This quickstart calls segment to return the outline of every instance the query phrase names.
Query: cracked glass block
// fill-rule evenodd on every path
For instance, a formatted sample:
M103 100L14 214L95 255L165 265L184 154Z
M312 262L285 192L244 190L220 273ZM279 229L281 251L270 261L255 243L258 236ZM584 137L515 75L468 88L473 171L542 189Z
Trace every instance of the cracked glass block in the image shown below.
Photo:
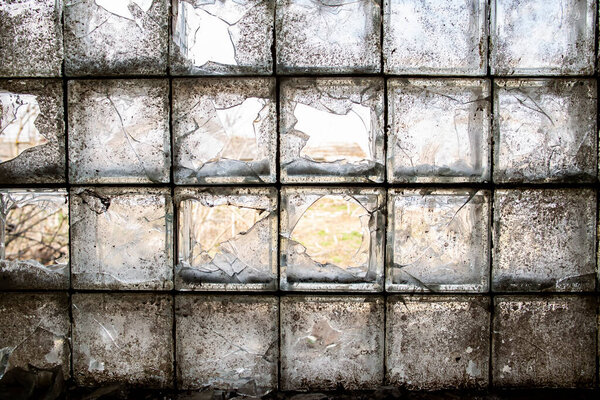
M66 293L0 293L0 380L6 373L6 379L14 368L21 368L31 371L39 369L49 370L59 368L66 379L70 376L70 327L68 298ZM8 378L3 384L2 397L8 399L18 398L8 394Z
M140 75L165 74L167 70L168 46L168 0L64 0L65 60L65 73L70 76L95 75L117 75L121 74Z
M8 77L61 76L61 72L63 57L63 29L62 24L63 0L3 0L0 4L0 54L0 76Z
M381 21L380 0L277 0L275 29L276 33L277 70L281 73L372 73L380 72L381 65L380 46Z
M381 291L383 287L383 255L385 200L384 189L347 188L285 187L281 191L280 233L281 237L280 289L287 290L361 291L366 292Z
M491 42L490 57L491 73L501 75L590 75L594 72L596 0L574 0L558 1L536 0L491 0L490 27Z
M279 334L278 317L279 301L277 297L257 296L211 296L183 295L175 297L177 365L178 388L186 390L195 389L211 389L234 390L240 395L257 399L278 387L278 370Z
M72 189L71 196L72 273L72 284L75 289L146 290L169 290L173 288L173 242L172 235L173 213L169 188L89 188L81 187Z
M596 272L596 191L591 189L549 189L507 190L503 189L495 191L494 206L494 239L492 277L492 288L497 291L545 291L566 292L591 291L595 290Z
M75 293L72 297L73 331L73 374L78 386L98 386L114 384L124 384L149 388L172 388L174 352L173 343L173 306L171 296L159 294L107 293Z
M386 379L391 385L411 390L471 389L486 389L489 382L490 320L490 300L483 296L445 296L426 295L422 296L392 296L388 298L386 318Z
M594 297L572 296L555 296L542 297L528 296L499 296L494 298L494 316L492 342L492 376L494 384L501 387L554 388L593 388L595 383L597 344L597 319L596 314L597 302Z
M464 189L430 189L418 190L390 189L388 204L389 208L388 221L386 291L419 292L487 292L489 284L489 233L490 226L489 203L489 192Z
M491 118L490 81L481 79L393 79L388 82L388 100L390 129L388 136L387 156L388 160L387 169L388 181L395 183L419 182L436 183L473 182L486 181L490 179Z
M178 263L176 267L175 285L178 290L276 290L277 284L277 193L274 188L229 188L207 189L178 188L176 192L176 202L178 209Z
M175 184L260 183L275 183L276 171L276 122L275 83L274 79L264 78L212 78L210 79L173 79L173 127L174 149L173 171Z
M280 144L281 180L286 183L309 182L383 182L384 174L384 163L383 80L364 78L342 78L338 79L324 78L291 78L283 81L281 85L281 124Z
M63 96L62 82L58 80L33 80L6 80L0 81L0 183L10 184L49 183L60 183L65 181L65 146Z
M384 298L374 296L366 297L346 296L342 297L324 296L285 296L280 299L281 337L280 349L281 365L281 390L348 390L373 389L380 386L384 377Z
M270 74L273 70L273 57L271 48L273 41L273 29L275 2L270 0L253 0L229 1L203 0L199 1L187 0L172 0L172 30L170 63L172 72L176 74L222 75L237 74Z
M486 32L487 18L486 0L454 0L448 1L426 0L384 0L384 37L383 48L385 72L393 74L475 75L485 75L487 68L487 36Z
M170 165L170 152L168 86L167 80L140 80L92 80L70 81L68 90L69 113L68 118L69 178L71 183L83 184L104 183L169 183Z
M69 214L67 192L62 189L0 189L0 290L13 289L69 289Z
M595 80L536 79L521 79L517 80L495 80L494 103L494 180L501 182L557 182L564 181L573 182L580 181L591 182L596 180L597 160L597 126L596 122L597 102L597 86Z

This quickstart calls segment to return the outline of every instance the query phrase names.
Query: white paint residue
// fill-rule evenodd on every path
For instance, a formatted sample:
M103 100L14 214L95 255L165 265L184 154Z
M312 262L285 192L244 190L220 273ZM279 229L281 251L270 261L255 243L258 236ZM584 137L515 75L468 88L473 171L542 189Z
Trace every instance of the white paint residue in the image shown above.
M154 0L95 0L96 5L103 8L107 11L111 13L127 19L133 20L135 19L130 10L130 6L133 4L137 5L143 12L148 12Z
M372 159L372 154L369 142L371 121L371 112L370 108L355 103L347 114L341 115L327 112L298 102L294 110L294 115L297 120L295 129L311 136L300 152L300 156L319 161L331 162L341 160L355 162L367 159Z

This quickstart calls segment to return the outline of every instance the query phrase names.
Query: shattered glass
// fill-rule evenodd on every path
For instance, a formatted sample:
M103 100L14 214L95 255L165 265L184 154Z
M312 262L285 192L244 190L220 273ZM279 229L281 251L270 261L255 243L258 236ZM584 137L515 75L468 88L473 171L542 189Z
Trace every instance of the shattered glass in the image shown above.
M596 273L596 259L595 255L596 237L596 191L591 189L551 189L509 190L504 189L495 191L494 208L494 237L492 279L493 290L502 291L543 291L566 292L593 291L595 287Z
M445 296L423 295L421 296L398 296L388 297L386 317L386 356L387 376L390 384L410 390L471 389L487 389L489 382L490 323L490 299L484 296Z
M250 73L270 74L272 69L273 18L275 2L270 0L237 0L233 1L211 0L172 0L172 16L173 34L171 45L171 66L175 74L233 74Z
M275 189L228 189L223 188L214 190L178 189L176 200L179 212L178 264L176 268L176 285L177 289L208 290L214 289L227 290L242 289L246 290L275 289L277 284L277 195Z
M171 296L158 294L105 293L75 293L72 297L73 329L73 370L76 383L81 386L95 386L118 383L150 388L172 388L173 372L173 306Z
M0 289L67 289L69 285L69 214L66 191L62 189L53 190L35 189L1 189L0 194Z
M65 0L64 14L65 44L65 72L69 76L135 74L143 75L156 74L165 74L167 68L168 46L168 0Z
M63 57L63 33L62 20L63 0L2 0L0 4L0 54L0 77L45 77L60 76Z
M176 296L176 315L177 359L179 387L186 390L193 389L215 389L236 390L241 395L258 398L278 387L278 342L279 338L278 315L278 297L254 296Z
M553 1L541 0L530 0L525 2L518 0L492 0L491 5L490 23L491 49L491 74L509 75L590 75L594 72L595 58L595 27L596 0Z
M172 273L173 250L172 245L172 204L169 189L133 188L78 188L72 190L71 199L72 270L73 287L77 289L158 289L169 290L173 288Z
M485 75L487 66L487 37L486 33L487 15L486 0L454 0L450 1L426 0L384 0L384 39L383 48L386 73L399 74L479 75Z
M177 79L173 81L174 179L177 184L256 183L275 182L276 127L275 80L263 78L242 78L240 79Z
M384 173L383 81L379 79L360 79L300 78L284 80L281 87L281 178L285 183L311 182L382 182Z
M382 287L383 255L384 193L382 189L317 188L282 188L281 232L281 260L280 285L283 290L379 291Z
M170 153L168 92L168 82L164 80L104 80L100 81L69 81L69 173L71 183L169 183Z
M23 184L34 183L55 183L64 182L65 178L64 174L65 160L62 83L58 80L33 79L31 80L7 80L0 82L0 182L10 184L19 183Z
M494 108L495 125L494 138L494 180L501 182L549 182L564 181L573 182L580 181L591 182L596 180L597 160L597 129L596 124L597 102L597 85L595 80L539 79L496 80Z
M390 129L388 137L388 180L392 182L426 182L430 183L486 181L490 179L490 142L491 138L490 101L490 81L475 79L393 79L388 82L388 96Z
M64 376L70 376L70 327L68 298L66 293L0 293L0 379L15 368L22 368L27 370L61 368Z
M277 56L277 72L288 73L354 73L359 72L368 73L379 72L381 67L380 46L381 21L380 0L277 0L276 12Z
M373 389L380 386L383 380L384 348L384 300L379 297L286 296L281 298L280 310L281 326L281 390L341 390Z
M489 262L489 193L482 191L457 189L415 190L392 189L389 193L389 202L387 253L388 263L386 290L390 291L459 292L486 292L488 288Z

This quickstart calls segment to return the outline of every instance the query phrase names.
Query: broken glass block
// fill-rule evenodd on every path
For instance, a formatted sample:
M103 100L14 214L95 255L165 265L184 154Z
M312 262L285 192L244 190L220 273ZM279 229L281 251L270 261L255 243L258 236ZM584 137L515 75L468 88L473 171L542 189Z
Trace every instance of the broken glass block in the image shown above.
M490 323L490 299L486 296L438 296L429 294L421 296L388 296L386 319L386 363L387 379L393 386L413 390L468 389L487 389L489 381Z
M275 2L270 0L252 0L230 1L202 0L198 1L182 0L172 0L172 23L173 35L171 41L171 69L174 74L193 74L212 75L235 74L271 74L273 69L273 59L271 47L273 40L273 25Z
M6 80L0 82L0 183L10 184L49 183L59 183L65 181L65 150L63 96L62 83L58 80L34 80Z
M281 335L280 351L281 363L281 390L349 390L372 389L379 387L384 379L384 301L382 297L328 296L299 296L294 295L282 297L280 301Z
M0 289L69 289L69 214L66 190L61 189L0 189Z
M595 287L596 273L596 191L591 189L542 189L514 190L502 189L495 192L494 207L494 237L492 279L493 289L497 291L545 291L566 292L593 291Z
M89 188L81 187L71 191L72 276L73 287L77 289L127 289L131 290L154 289L169 290L173 288L172 202L169 188Z
M557 295L547 296L499 296L494 298L494 309L492 345L492 376L494 384L507 388L513 387L568 388L593 388L596 380L597 316L597 301L595 297Z
M492 0L490 19L491 51L490 65L492 74L505 75L590 75L594 72L595 56L595 32L596 0L555 1L539 0L531 0L524 2L520 0Z
M148 388L172 388L174 352L173 343L173 310L172 297L168 295L144 293L75 293L72 297L73 335L73 370L75 381L79 386L98 386L114 384L124 384Z
M93 75L116 75L121 74L138 75L165 74L167 70L168 46L168 0L64 0L65 60L65 73L70 76Z
M387 153L388 160L387 169L388 180L395 183L416 182L438 183L451 182L477 182L490 180L490 142L491 138L490 101L490 82L481 79L393 79L388 82L389 130Z
M71 183L85 184L96 183L169 183L170 165L169 112L168 97L168 82L164 80L78 80L69 82L69 121L69 177Z
M281 127L280 144L281 180L286 183L309 182L383 182L384 174L383 80L378 79L360 78L356 79L306 78L294 78L283 81L281 85Z
M383 189L290 187L284 187L281 192L281 255L280 286L282 290L381 291L383 282L384 194Z
M386 290L410 292L416 291L431 292L484 292L488 291L489 261L489 192L461 189L416 190L390 189L389 200L387 255L389 261L387 267Z
M385 68L386 73L397 74L464 75L484 75L487 71L487 37L486 33L487 17L486 0L456 0L448 1L426 0L384 0L384 39L383 48Z
M278 388L279 316L279 301L277 297L257 296L210 296L184 295L175 297L176 307L177 373L180 389L211 389L234 390L240 395L256 398Z
M582 181L591 182L596 180L597 160L597 130L596 125L597 103L596 80L536 79L520 79L518 80L495 80L494 123L494 180L501 182L547 182L566 181L571 182Z
M276 11L276 34L277 70L281 73L354 73L358 72L369 73L380 72L381 65L380 44L381 22L380 0L277 0Z
M3 0L0 4L0 54L0 76L9 77L32 77L37 76L41 77L60 76L63 58L63 42L62 21L63 5L61 0Z
M60 368L65 379L70 376L70 331L69 308L68 297L66 293L0 293L0 379L12 369L21 368L32 371L39 369L50 370L56 368ZM7 399L22 398L26 397L12 397L3 381L2 397Z
M276 131L275 80L266 78L213 79L173 79L174 181L178 184L255 183L275 182Z
M178 263L176 269L176 288L180 290L248 290L277 289L277 194L274 188L243 188L195 189L177 189L176 200L178 207Z

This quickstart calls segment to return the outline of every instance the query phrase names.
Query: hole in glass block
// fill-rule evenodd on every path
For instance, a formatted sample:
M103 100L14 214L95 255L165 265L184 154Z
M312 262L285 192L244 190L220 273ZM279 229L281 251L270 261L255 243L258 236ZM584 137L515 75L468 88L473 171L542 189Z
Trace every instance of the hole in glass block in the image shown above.
M370 243L369 222L370 216L367 210L355 200L344 196L334 195L328 195L322 197L311 205L304 213L292 231L292 240L296 241L294 252L301 253L305 252L311 259L321 264L332 264L341 268L349 270L361 269L362 273L368 263Z

